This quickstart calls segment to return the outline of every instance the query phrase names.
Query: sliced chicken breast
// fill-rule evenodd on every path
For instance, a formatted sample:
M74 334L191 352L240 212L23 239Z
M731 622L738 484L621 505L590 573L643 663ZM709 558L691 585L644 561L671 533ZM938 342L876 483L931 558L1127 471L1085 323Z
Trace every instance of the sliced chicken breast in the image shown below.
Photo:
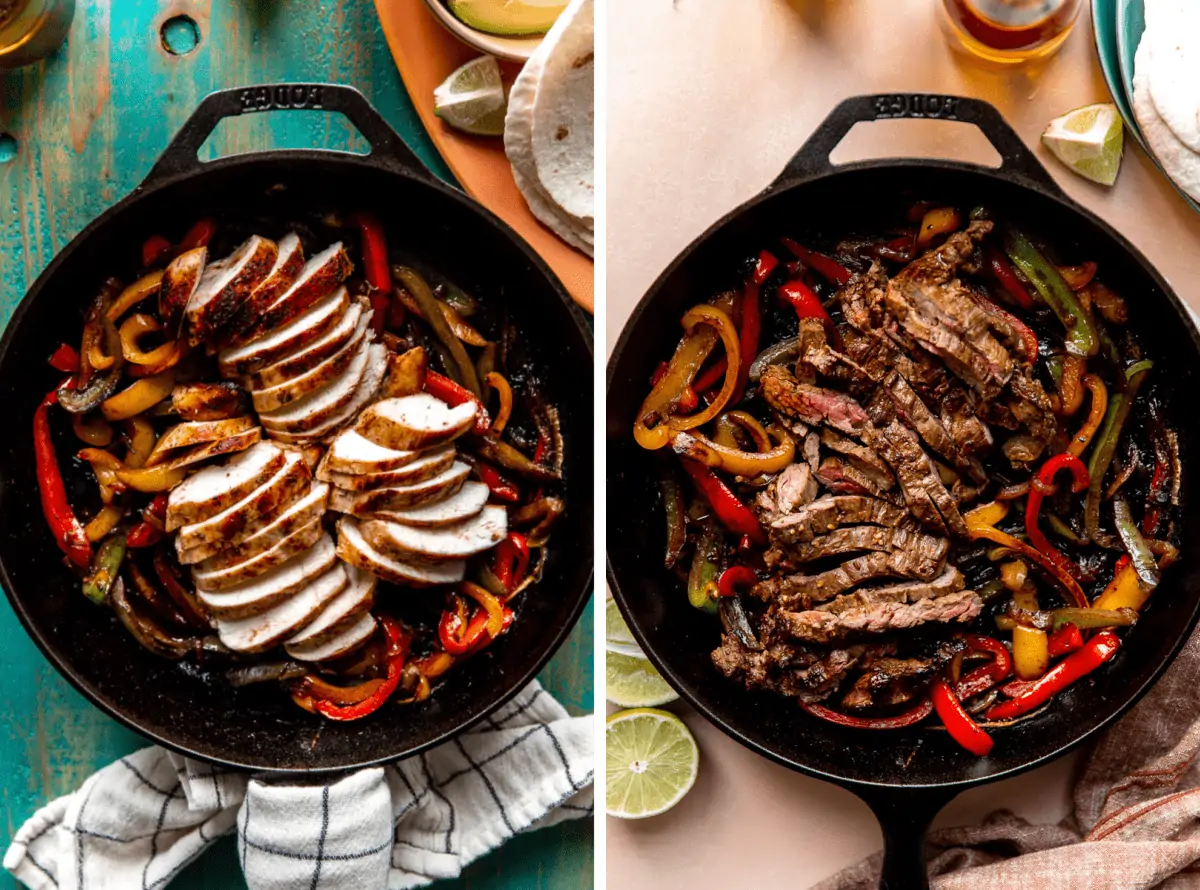
M165 522L166 530L172 531L188 523L200 523L212 518L247 497L257 489L268 483L285 465L285 452L274 443L264 442L258 444L222 465L206 468L187 479L170 492Z
M299 237L294 233L289 233L278 242L277 256L274 265L227 325L226 344L233 346L243 345L248 340L241 332L251 328L260 317L295 281L305 266L303 250Z
M426 565L419 565L406 561L390 558L372 547L362 536L357 520L344 516L338 523L337 553L344 561L389 582L404 586L423 587L456 583L462 580L465 574L465 561L458 560Z
M454 525L432 528L424 528L377 520L364 521L359 526L362 536L375 550L392 559L412 561L422 564L460 560L492 548L504 538L507 532L507 510L500 506L488 506L472 517Z
M306 373L341 350L357 332L360 320L365 310L357 301L352 301L347 312L326 333L310 344L276 362L246 376L244 383L250 390L259 390L278 385Z
M339 564L268 610L257 615L236 619L217 619L216 626L218 635L223 643L231 649L243 652L261 652L274 646L313 619L331 599L337 596L348 585L348 577Z
M387 366L387 348L383 343L369 346L367 367L349 403L337 413L315 426L311 425L311 418L299 423L300 429L288 432L271 430L270 434L280 442L301 443L325 440L337 434L357 417L363 408L375 399Z
M346 430L338 435L332 443L325 461L326 471L348 474L375 474L397 469L420 458L423 452L408 450L401 451L384 448L364 438L358 433L352 430Z
M339 241L313 257L307 262L294 281L273 303L261 312L256 322L241 333L247 342L289 324L311 306L335 290L349 275L354 266Z
M445 472L433 478L411 485L397 485L359 493L345 492L335 488L331 492L330 509L358 516L366 516L383 510L401 510L428 504L448 498L461 489L471 470L467 464L455 461Z
M272 479L245 498L205 521L181 527L175 542L179 555L203 553L206 558L249 537L257 531L259 520L269 520L308 493L312 477L311 472L298 453L286 453L284 466Z
M380 473L367 474L334 472L329 470L327 457L318 466L316 477L346 491L360 491L397 485L412 485L439 475L447 470L453 464L456 452L452 444L424 452L415 460L398 468Z
M145 466L151 467L168 460L173 456L170 452L200 444L215 442L249 431L257 426L255 419L250 415L215 421L196 421L180 423L168 430L161 436L146 460Z
M287 562L293 557L309 550L323 534L323 526L320 520L315 520L308 525L292 533L264 552L250 559L227 568L211 569L207 560L195 565L192 575L197 590L216 592L237 586Z
M271 520L260 524L260 529L242 542L223 549L216 555L203 560L200 567L206 570L217 570L229 568L252 559L267 551L297 531L319 520L326 511L330 486L318 483L313 485L309 493ZM188 558L184 564L190 564L201 561Z
M426 393L418 394L380 401L365 411L356 424L354 429L365 438L383 447L396 450L410 450L431 448L450 442L470 429L474 423L476 412L475 402L469 402L453 407Z
M355 331L350 340L335 354L308 371L272 387L251 392L254 409L260 413L277 411L311 393L336 381L347 369L360 351L367 336L370 317L370 313L365 317L361 316Z
M263 612L287 598L324 573L340 565L333 540L326 534L309 550L286 563L252 580L220 592L197 591L198 597L205 607L217 618L238 618Z
M346 288L338 288L292 322L245 346L221 351L218 356L220 373L227 379L235 379L272 364L306 347L322 337L343 318L352 303Z
M402 510L385 510L369 514L369 518L382 520L420 528L436 528L455 524L475 516L483 509L491 493L485 484L468 480L455 495L424 505Z
M204 443L188 448L174 451L161 463L165 468L174 469L192 465L216 457L243 452L262 440L262 428L256 427L216 441Z
M358 616L351 625L326 641L302 644L287 642L284 647L288 654L299 660L313 662L329 661L347 655L368 641L375 631L377 620L368 612Z
M319 615L288 640L287 646L318 647L338 636L357 622L372 607L377 580L375 576L353 566L345 565L349 580L347 587L326 605Z
M364 339L356 346L349 366L335 379L316 390L276 411L260 413L260 421L266 429L287 432L302 432L324 423L336 416L352 401L359 383L365 373L369 356L369 344Z
M190 331L189 340L194 345L211 339L234 315L271 270L277 257L277 246L273 241L254 235L241 244L228 258L207 264L200 282L185 309L185 315Z
M179 332L183 321L185 310L201 282L207 259L207 247L203 246L181 253L168 265L164 273L159 296L159 310L166 330L171 332L171 338Z

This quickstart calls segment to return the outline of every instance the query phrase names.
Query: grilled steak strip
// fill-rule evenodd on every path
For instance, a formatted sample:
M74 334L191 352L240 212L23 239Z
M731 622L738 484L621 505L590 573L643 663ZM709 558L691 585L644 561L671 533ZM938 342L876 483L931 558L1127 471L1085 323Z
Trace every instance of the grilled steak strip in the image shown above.
M762 523L768 525L784 517L816 499L818 491L811 469L807 463L790 464L782 470L755 499L754 507Z
M880 603L869 608L849 609L840 613L822 611L782 612L777 617L781 625L796 638L807 642L826 645L857 633L880 633L906 629L930 622L949 623L954 622L965 623L975 618L982 609L982 603L976 592L963 590L937 597L921 599L913 603L895 602Z
M777 546L768 551L765 557L770 567L773 553L778 549L785 555L785 562L803 563L835 555L865 551L886 552L896 550L916 552L931 560L944 559L950 546L946 539L922 534L907 528L892 528L869 525L859 525L847 528L839 528L806 541L795 541L782 546L776 541Z
M954 565L946 565L942 572L931 581L908 581L894 584L860 588L854 592L841 595L826 603L815 606L815 610L838 615L849 612L867 610L882 605L893 603L913 603L923 599L936 598L965 589L965 578Z
M793 574L767 579L756 584L751 589L750 594L765 600L774 600L784 607L806 609L813 603L827 601L867 581L889 578L904 578L928 581L936 577L945 565L944 557L934 558L919 552L898 550L890 552L871 552L847 561L836 568L813 575Z
M798 382L790 372L780 366L769 366L764 372L761 379L761 391L768 403L777 410L787 415L793 416L810 425L824 423L836 429L851 435L860 435L871 426L869 416L854 399L844 393L808 384Z
M782 546L796 543L813 541L817 536L826 534L842 526L867 524L892 528L910 528L914 525L911 516L907 510L878 499L859 496L825 496L771 523L769 533L772 541Z

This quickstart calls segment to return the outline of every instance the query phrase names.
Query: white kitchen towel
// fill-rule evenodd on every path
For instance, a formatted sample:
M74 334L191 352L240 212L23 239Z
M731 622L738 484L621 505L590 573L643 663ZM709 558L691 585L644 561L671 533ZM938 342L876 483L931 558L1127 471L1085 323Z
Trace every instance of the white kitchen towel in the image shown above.
M471 731L428 752L389 765L304 783L286 775L252 774L212 767L155 747L142 749L97 772L76 792L48 803L22 826L4 858L4 866L26 886L38 890L160 890L222 834L237 830L239 858L250 890L404 890L459 875L464 866L520 832L590 815L593 810L593 716L574 718L535 682Z

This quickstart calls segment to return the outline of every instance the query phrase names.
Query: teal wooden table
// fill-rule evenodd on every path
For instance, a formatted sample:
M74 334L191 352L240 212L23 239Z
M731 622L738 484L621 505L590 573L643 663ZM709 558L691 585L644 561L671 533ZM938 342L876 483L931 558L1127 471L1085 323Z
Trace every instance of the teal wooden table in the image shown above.
M371 0L160 0L79 0L68 44L45 63L3 75L0 132L0 324L6 323L28 286L53 256L93 218L136 185L200 99L212 89L289 80L344 82L359 87L436 174L451 178L419 123L389 54ZM18 826L50 798L75 790L93 770L147 743L91 706L55 672L29 640L4 599L0 608L0 839L4 850ZM577 890L594 886L591 820L582 820L519 837L468 869L462 878L438 886L479 890ZM365 145L340 117L312 112L290 112L225 121L210 140L207 153L217 155L274 147L364 149ZM574 714L592 712L592 606L540 679ZM182 890L228 890L243 886L232 838L226 838L171 885ZM17 883L5 875L0 886L13 888Z

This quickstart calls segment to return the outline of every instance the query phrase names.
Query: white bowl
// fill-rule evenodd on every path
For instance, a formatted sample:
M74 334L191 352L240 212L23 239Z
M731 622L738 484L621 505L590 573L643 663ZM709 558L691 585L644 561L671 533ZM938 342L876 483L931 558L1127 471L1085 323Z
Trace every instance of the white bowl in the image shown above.
M520 62L527 62L542 39L543 35L523 37L509 37L490 34L471 27L452 14L447 6L440 0L425 0L426 5L443 26L463 42L482 52L503 59Z

